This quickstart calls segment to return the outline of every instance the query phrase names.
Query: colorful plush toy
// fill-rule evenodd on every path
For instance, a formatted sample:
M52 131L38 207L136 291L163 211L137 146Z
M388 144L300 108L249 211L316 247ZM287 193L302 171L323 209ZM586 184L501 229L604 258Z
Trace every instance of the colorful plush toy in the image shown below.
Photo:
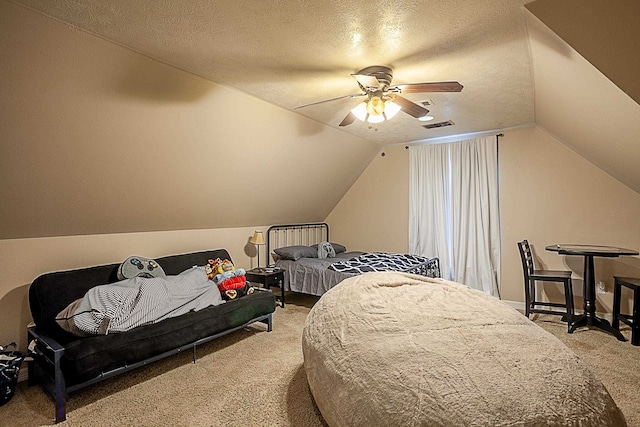
M213 281L218 287L221 292L226 290L237 289L243 287L246 283L246 278L244 274L238 274L228 277L228 273L223 273L223 274L216 276ZM219 278L221 280L215 280Z
M209 269L214 274L221 274L225 272L235 270L235 267L231 261L227 259L222 260L218 258L214 260L209 259L206 268L209 275Z
M212 280L222 294L227 299L234 299L239 296L243 296L247 294L247 290L241 291L241 289L246 289L247 285L245 274L245 270L240 268L236 270L235 266L227 259L223 260L219 259L209 260L207 265L205 265L205 270L209 279Z
M221 274L227 271L231 271L235 270L235 266L227 259L222 260L218 258L214 260L210 259L205 267L205 270L210 280L218 274Z
M232 289L221 292L222 298L227 301L239 298L254 293L255 290L254 287L249 284L244 285L246 286L236 289Z

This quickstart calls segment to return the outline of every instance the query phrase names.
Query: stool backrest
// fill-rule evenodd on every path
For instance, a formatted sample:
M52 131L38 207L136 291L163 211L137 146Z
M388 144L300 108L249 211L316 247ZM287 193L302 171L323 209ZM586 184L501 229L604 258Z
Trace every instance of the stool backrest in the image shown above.
M526 239L518 243L518 246L522 263L523 270L526 280L529 275L533 274L535 268L534 265L533 256L528 242Z

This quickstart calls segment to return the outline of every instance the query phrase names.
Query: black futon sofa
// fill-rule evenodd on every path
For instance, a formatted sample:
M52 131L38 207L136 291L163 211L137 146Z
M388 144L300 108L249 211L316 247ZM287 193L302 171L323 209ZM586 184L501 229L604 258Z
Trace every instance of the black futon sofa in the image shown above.
M98 285L116 282L119 263L72 270L49 273L40 276L34 280L29 289L30 308L35 325L27 327L28 341L33 349L33 362L28 365L29 385L40 383L55 401L55 422L66 420L66 402L68 393L182 351L192 349L195 363L195 350L196 346L245 327L255 322L265 323L267 331L272 330L272 315L276 306L275 297L271 292L260 290L248 295L217 305L152 324L140 326L126 332L80 338L65 331L55 321L57 314L75 300L84 296L88 289ZM209 259L232 259L225 249L207 251L169 256L156 259L167 275L175 275L195 265L205 265Z

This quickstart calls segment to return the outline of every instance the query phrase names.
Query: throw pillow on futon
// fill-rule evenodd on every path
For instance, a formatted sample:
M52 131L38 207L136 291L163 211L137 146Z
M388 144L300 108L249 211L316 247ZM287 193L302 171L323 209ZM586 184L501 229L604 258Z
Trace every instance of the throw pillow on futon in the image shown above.
M163 269L155 260L137 256L130 256L120 265L117 271L117 279L122 280L129 279L135 277L144 277L148 278L159 277L165 277L166 275Z

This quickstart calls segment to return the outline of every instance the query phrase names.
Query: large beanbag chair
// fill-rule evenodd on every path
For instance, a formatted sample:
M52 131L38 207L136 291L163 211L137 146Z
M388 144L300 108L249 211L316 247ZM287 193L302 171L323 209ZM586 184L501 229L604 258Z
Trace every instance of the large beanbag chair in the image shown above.
M303 332L304 366L313 398L329 426L430 426L536 426L625 427L627 422L603 385L577 356L554 336L540 328L520 313L497 299L457 283L401 273L368 273L345 280L322 296L309 313Z

